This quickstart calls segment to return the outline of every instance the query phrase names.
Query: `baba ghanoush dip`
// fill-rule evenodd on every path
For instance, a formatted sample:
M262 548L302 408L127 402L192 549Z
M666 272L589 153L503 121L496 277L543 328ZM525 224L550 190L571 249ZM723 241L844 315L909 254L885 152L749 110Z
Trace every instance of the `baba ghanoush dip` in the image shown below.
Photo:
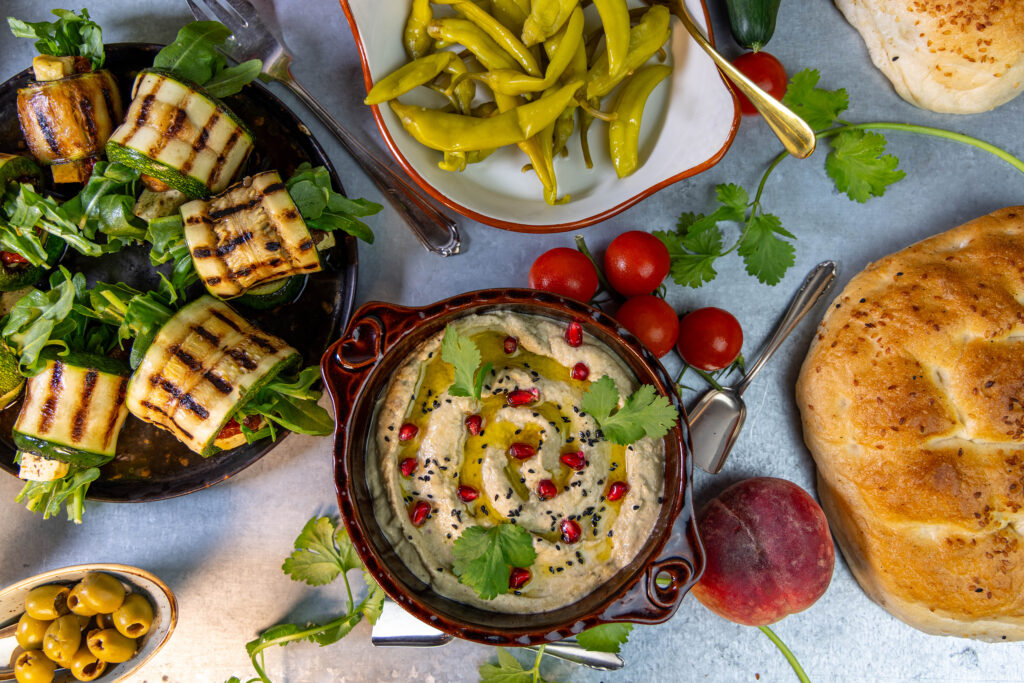
M588 595L634 559L649 538L662 506L665 464L664 441L646 437L626 447L602 439L596 421L580 409L581 398L593 381L611 376L620 391L620 403L639 386L636 377L606 345L586 333L575 347L567 341L567 324L542 317L505 311L464 317L451 325L477 345L484 363L494 367L483 379L481 398L449 395L455 368L441 358L442 331L421 344L395 374L378 402L366 472L378 522L408 568L442 596L487 610L510 613L539 612L564 607ZM512 570L509 592L485 601L453 573L453 546L464 530L476 524L487 528L511 522L529 531L537 558L526 574Z

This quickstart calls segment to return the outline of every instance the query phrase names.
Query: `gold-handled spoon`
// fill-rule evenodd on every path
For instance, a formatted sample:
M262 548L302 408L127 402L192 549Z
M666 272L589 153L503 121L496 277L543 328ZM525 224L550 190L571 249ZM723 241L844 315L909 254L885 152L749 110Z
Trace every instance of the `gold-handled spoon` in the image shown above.
M815 149L816 139L814 132L806 122L790 109L758 87L720 54L711 45L689 15L682 0L644 0L649 4L663 4L669 8L700 47L706 52L722 73L730 81L746 96L772 129L789 153L799 158L805 158L811 155Z

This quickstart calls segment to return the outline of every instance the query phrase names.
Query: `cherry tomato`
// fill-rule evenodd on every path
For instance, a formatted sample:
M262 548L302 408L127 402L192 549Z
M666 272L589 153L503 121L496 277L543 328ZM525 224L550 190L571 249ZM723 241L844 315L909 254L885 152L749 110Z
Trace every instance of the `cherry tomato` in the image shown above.
M788 80L784 67L777 58L766 52L760 51L746 53L733 60L733 65L763 90L776 99L781 100L787 90ZM739 100L741 111L744 115L751 115L759 113L746 96L737 90L736 93Z
M2 261L3 265L10 265L28 263L26 259L18 253L5 251L0 251L0 261Z
M693 311L680 319L677 349L685 362L692 366L705 371L717 371L730 365L738 356L742 348L743 336L741 326L735 317L723 309L710 306Z
M599 283L596 269L587 257L575 249L564 247L558 247L545 252L535 260L529 271L529 287L561 295L581 301L586 302L592 298L597 290Z
M670 269L670 257L667 247L656 237L644 231L628 231L615 238L609 245L604 256L604 266L605 274L613 288L622 295L629 297L644 294L649 294L660 286Z
M623 326L637 337L656 357L661 357L668 353L676 342L679 332L679 321L675 312L669 304L655 295L646 294L628 299L618 310L615 317Z

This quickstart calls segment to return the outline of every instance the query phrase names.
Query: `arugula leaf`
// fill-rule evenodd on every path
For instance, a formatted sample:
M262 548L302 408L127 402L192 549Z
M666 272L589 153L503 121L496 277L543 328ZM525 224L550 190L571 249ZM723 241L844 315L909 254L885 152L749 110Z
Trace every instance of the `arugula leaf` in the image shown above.
M87 10L83 8L79 16L72 10L56 9L50 11L59 18L54 22L27 22L8 16L8 23L14 37L32 38L36 39L35 46L39 54L55 56L81 56L89 59L94 69L102 68L105 58L101 27L92 21Z
M259 415L269 422L275 423L286 429L298 433L321 436L334 433L334 421L330 414L317 403L322 394L310 387L320 378L319 366L307 366L293 379L278 377L267 384L250 400L241 407L241 412L246 415ZM257 433L261 439L264 434L262 430Z
M604 652L619 653L622 644L626 643L629 635L633 628L631 623L607 623L586 630L577 635L576 639L578 644L588 650Z
M26 508L33 512L42 512L43 519L47 519L58 514L62 506L66 506L67 519L77 524L82 524L85 495L91 483L99 477L99 469L95 467L86 468L72 466L64 477L50 481L27 481L15 499L15 503L25 501Z
M182 297L186 288L199 279L189 248L184 236L183 221L179 214L150 220L144 240L151 243L150 260L152 265L157 266L169 261L173 263L170 281L171 286Z
M382 210L382 206L365 199L350 199L332 189L330 174L324 166L313 167L305 161L286 182L288 192L309 228L328 232L340 230L369 243L373 243L374 235L371 229L357 218L376 214Z
M776 235L782 235L791 239L795 239L794 235L782 227L781 222L775 215L761 213L752 217L739 244L738 253L743 258L748 274L757 277L760 282L772 285L777 284L795 261L795 249L792 244L781 239Z
M233 67L227 67L225 58L218 49L232 34L222 23L214 21L196 21L185 25L179 31L175 40L160 51L154 59L153 66L170 71L180 78L186 79L206 87L214 97L225 97L236 93L261 74L262 65L260 60L251 60Z
M534 679L534 670L525 670L515 657L504 648L498 646L497 651L498 664L486 662L478 667L478 672L480 676L480 683L534 683L545 681L541 678Z
M39 356L46 347L54 346L66 351L76 340L81 340L87 323L85 317L74 310L76 302L81 302L85 286L85 277L80 273L72 274L62 266L50 277L51 288L45 292L33 288L18 300L7 317L2 333L3 338L19 357L19 366L22 373L29 378L43 369L46 361Z
M37 194L30 185L21 183L15 195L9 192L5 196L3 211L6 215L8 223L23 234L28 235L39 229L65 241L68 245L83 255L97 257L109 251L103 246L92 241L84 235L78 225L72 220L64 209L54 199Z
M623 406L614 412L619 400L620 394L613 380L606 375L588 388L581 401L581 409L597 421L605 438L610 442L620 445L629 445L644 437L658 438L663 437L679 418L678 412L666 397L657 395L652 385L642 385L627 398Z
M336 527L334 520L329 517L314 517L306 523L295 542L295 550L285 561L281 570L295 581L303 581L310 585L322 585L332 582L342 573L362 566L357 557L344 527Z
M481 354L478 348L471 338L462 334L451 324L446 326L441 346L441 359L454 367L454 382L448 391L451 395L456 396L472 397L479 400L483 382L483 378L491 369L490 364L480 369Z
M520 526L502 523L487 529L480 526L468 526L456 540L453 546L453 570L460 582L472 588L483 600L490 600L500 594L506 594L509 589L509 573L513 567L530 567L537 557L530 533Z
M61 205L61 209L70 222L74 223L86 238L93 240L98 232L127 241L141 241L146 235L146 222L134 215L133 211L139 184L140 172L121 164L102 161L96 164L86 184L77 196Z
M815 131L823 130L835 124L840 114L848 108L849 100L846 90L841 88L834 91L816 88L821 74L815 69L805 69L792 75L782 102L800 116Z
M882 135L861 130L847 130L830 139L832 149L826 159L826 171L839 190L846 193L850 199L863 203L873 196L877 197L883 195L888 186L905 177L905 172L896 168L899 161L895 156L884 154L886 150L886 139Z
M142 293L122 283L110 284L100 282L86 293L89 314L104 323L117 328L117 338L121 341L133 339L129 362L132 369L136 369L155 337L174 312L170 305L178 297L175 291L163 277L159 290Z

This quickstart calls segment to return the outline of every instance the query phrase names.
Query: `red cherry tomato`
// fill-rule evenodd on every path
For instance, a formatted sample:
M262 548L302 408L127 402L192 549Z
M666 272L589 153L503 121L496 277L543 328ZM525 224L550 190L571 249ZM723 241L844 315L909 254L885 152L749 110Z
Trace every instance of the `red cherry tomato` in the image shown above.
M705 371L717 371L730 365L738 356L742 348L743 336L741 327L737 319L725 310L713 306L694 310L680 319L677 349L685 362L692 366Z
M14 252L0 251L0 261L2 261L3 265L10 265L28 263L27 259L20 255Z
M675 312L669 304L659 297L648 294L630 298L621 306L616 314L617 320L632 333L657 357L661 357L668 353L676 342L679 331L679 321Z
M621 294L628 297L649 294L660 286L670 269L670 257L667 247L656 237L649 233L641 231L628 231L615 238L609 245L604 256L604 268L605 274L613 288Z
M733 60L733 65L763 90L780 101L787 90L788 80L784 67L777 58L766 52L760 51L746 53ZM744 115L751 115L759 113L746 96L736 90L740 105L741 111Z
M564 247L559 247L545 252L535 260L529 271L529 287L561 295L587 303L594 295L599 285L596 269L587 257L575 249Z

